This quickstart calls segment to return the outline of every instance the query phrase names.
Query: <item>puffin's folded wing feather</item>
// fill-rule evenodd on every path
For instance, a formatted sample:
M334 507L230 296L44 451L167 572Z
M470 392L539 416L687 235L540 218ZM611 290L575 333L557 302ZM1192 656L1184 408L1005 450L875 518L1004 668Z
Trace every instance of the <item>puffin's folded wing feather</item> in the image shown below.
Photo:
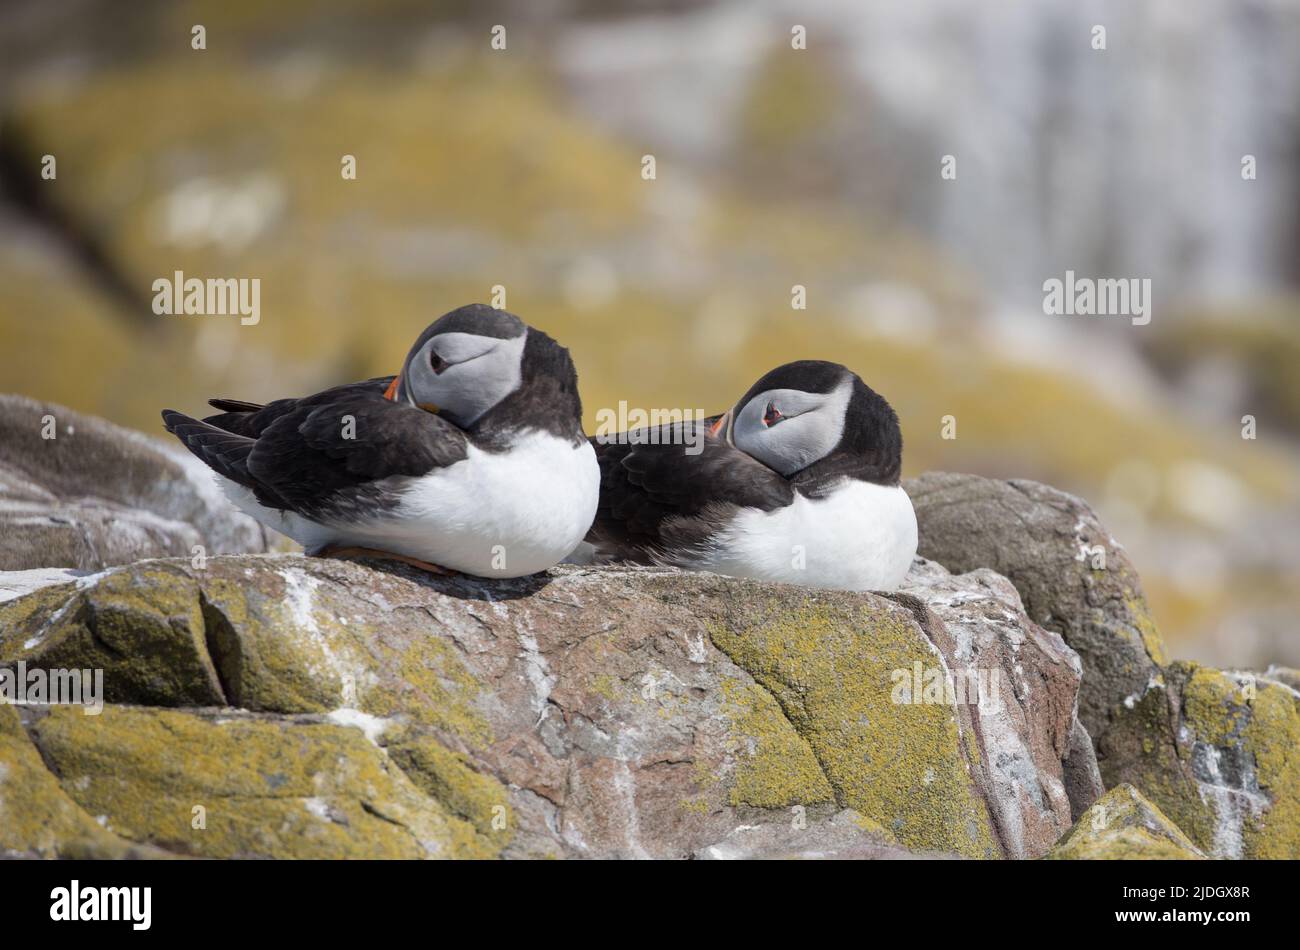
M708 435L698 440L694 431L667 425L660 430L657 442L641 438L641 444L627 444L625 436L604 444L594 439L602 477L600 505L589 541L624 557L659 556L666 541L703 537L723 516L741 506L769 511L790 504L794 493L787 480L726 441Z
M382 395L393 377L381 377L331 388L315 395L302 398L291 398L275 400L264 405L234 399L210 399L209 404L223 412L204 418L204 422L222 429L255 438L277 420L288 413L305 406L328 405L341 396L356 393L373 393Z
M258 404L242 400L223 398L209 398L208 404L224 413L241 414L255 413L266 407L262 404Z
M294 510L308 515L354 501L375 482L398 476L417 477L467 458L467 441L464 433L450 422L423 410L383 399L382 392L365 390L340 393L327 402L313 396L278 417L261 432L246 464L255 481L287 500Z
M248 469L248 461L256 443L254 439L225 430L173 410L164 410L162 414L167 430L175 435L188 450L218 474L254 491L261 503L269 507L286 508L286 501L272 491L262 490Z

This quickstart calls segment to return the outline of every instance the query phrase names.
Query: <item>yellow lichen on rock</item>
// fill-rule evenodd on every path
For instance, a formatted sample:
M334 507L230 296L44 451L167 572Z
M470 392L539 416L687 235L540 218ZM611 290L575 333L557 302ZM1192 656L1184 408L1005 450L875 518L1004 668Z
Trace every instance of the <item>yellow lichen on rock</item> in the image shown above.
M1202 859L1206 856L1192 842L1156 805L1149 801L1133 786L1122 783L1111 790L1084 812L1076 823L1046 857L1050 859Z
M169 705L221 705L224 697L204 641L204 624L197 583L173 563L159 561L108 572L86 591L73 584L53 586L20 599L0 614L0 662L25 661L29 668L103 668L106 700Z
M1139 593L1130 593L1124 602L1136 630L1148 655L1153 662L1162 667L1168 664L1169 658L1163 639L1151 614L1150 608L1145 597Z
M510 807L508 791L498 780L473 768L467 758L427 736L414 736L389 742L386 748L390 756L423 791L436 800L453 815L466 822L484 839L483 846L495 854L512 839L514 832L514 818Z
M1108 771L1114 778L1134 784L1178 824L1199 848L1215 857L1290 858L1300 856L1300 716L1297 694L1285 685L1254 674L1228 673L1180 660L1166 668L1161 684L1116 712L1115 724L1106 742Z
M723 713L729 719L736 763L729 795L730 804L769 808L834 802L834 793L807 741L798 734L770 695L759 686L729 679L723 681Z
M25 733L17 710L12 706L0 704L0 854L32 854L42 857L66 856L68 848L75 846L82 851L114 852L123 843L103 828L62 790L53 774L45 766L38 751Z
M908 612L900 606L846 608L820 602L812 594L798 611L770 608L767 615L741 628L721 624L712 630L713 642L774 695L788 721L810 746L835 793L837 803L879 822L908 848L944 850L976 857L1000 856L987 811L968 774L958 722L953 708L945 704L895 703L892 698L893 671L912 669L914 661L930 667L942 662Z
M111 706L93 720L70 708L54 707L32 730L65 793L90 814L101 816L107 829L123 837L157 845L173 852L210 857L260 857L335 858L358 857L486 857L493 853L472 828L425 795L359 730L316 721Z
M1300 857L1300 697L1286 686L1262 681L1257 683L1251 720L1246 726L1244 736L1246 747L1254 756L1258 786L1273 799L1271 806L1258 825L1244 829L1245 852L1256 859L1276 858L1293 860Z

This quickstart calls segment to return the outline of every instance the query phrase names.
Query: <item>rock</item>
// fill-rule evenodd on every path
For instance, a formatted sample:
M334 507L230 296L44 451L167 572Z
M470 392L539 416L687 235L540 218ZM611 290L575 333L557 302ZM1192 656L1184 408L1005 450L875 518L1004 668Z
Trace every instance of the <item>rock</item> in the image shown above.
M503 582L427 577L406 569L276 555L154 559L88 572L83 562L0 573L0 668L102 670L104 711L96 718L68 706L0 708L0 853L23 856L574 857L1040 857L1075 823L1053 854L1133 847L1175 852L1183 843L1132 830L1102 838L1079 830L1122 790L1147 826L1172 819L1191 847L1216 857L1300 857L1300 701L1294 670L1237 673L1166 661L1130 563L1084 503L1044 486L933 474L909 484L921 524L921 550L948 565L920 559L894 594L821 592L662 569L560 569L546 576ZM103 422L69 423L100 466L124 474L83 506L156 526L172 514L195 517L225 543L255 545L142 436L119 444ZM17 415L7 399L0 423L8 434L0 478L62 506L79 491L72 462L52 454L47 471L19 477ZM150 485L120 452L178 478L170 489ZM200 533L180 523L165 543L187 544ZM12 490L0 518L14 519Z
M1168 661L1133 568L1120 547L1083 501L1049 487L1026 481L996 481L967 475L928 473L906 484L917 511L921 553L960 573L989 567L1013 582L1031 619L1061 634L1083 661L1083 677L1079 695L1079 720L1091 736L1102 781L1108 789L1128 782L1172 818L1198 848L1214 857L1300 857L1300 733L1294 672L1279 668L1264 674L1222 672L1190 663ZM1082 736L1075 735L1065 774L1074 810L1097 792Z
M1085 812L1078 822L1046 856L1052 859L1205 859L1204 855L1163 812L1131 785L1122 783L1108 792Z
M1069 751L1063 764L1066 792L1071 804L1071 816L1076 822L1083 812L1105 792L1091 738L1080 721L1076 719L1071 733Z
M897 845L883 828L848 808L813 824L801 827L797 822L771 822L755 825L740 825L719 842L697 851L693 857L703 860L761 859L765 860L866 859L952 858L957 856L934 852L912 853Z
M1138 576L1123 550L1084 501L1048 486L1025 480L1002 481L962 474L931 472L905 483L919 519L919 553L958 574L987 567L1014 583L1030 618L1043 627L1060 633L1083 662L1084 680L1079 699L1079 718L1095 742L1100 742L1125 698L1145 689L1168 659L1141 589ZM1107 786L1116 783L1108 774Z
M36 568L36 569L13 571L0 571L0 603L34 591L44 587L72 582L93 572L66 568Z
M1071 824L1066 762L1071 762L1080 663L1060 638L1029 621L1011 584L987 570L957 578L934 564L919 563L906 588L892 596L815 591L663 569L562 569L536 578L491 582L289 555L265 555L148 561L45 587L0 605L0 667L104 669L105 708L98 718L71 707L10 709L0 775L22 770L23 780L0 783L0 813L23 817L0 825L8 852L46 855L143 847L196 856L682 857L946 854L971 857L1041 857Z
M56 857L92 847L104 849L119 841L66 794L23 729L17 709L0 703L0 856Z
M998 824L1011 838L1026 832L1031 841L1016 840L1012 853L1019 857L1041 851L1041 842L1077 811L1087 807L1102 791L1095 761L1079 754L1074 744L1083 728L1075 715L1081 668L1079 660L1059 636L1027 621L1016 589L1004 578L985 568L957 577L932 562L919 561L898 591L901 598L912 598L929 635L953 668L986 673L994 692L973 708L972 726L990 766L987 773L994 786L986 792ZM928 625L927 612L941 622Z
M97 570L150 557L189 556L201 545L207 555L266 551L269 543L261 526L229 505L206 468L183 450L93 417L82 415L64 407L11 395L0 395L0 533L6 541L0 548L0 571L48 568Z
M1283 682L1248 673L1222 672L1181 660L1172 664L1147 688L1127 699L1109 733L1099 745L1099 758L1107 778L1134 784L1170 816L1202 850L1216 858L1300 858L1300 693Z
M1300 692L1300 670L1276 665L1272 665L1263 673L1259 675L1287 686Z
M60 706L33 720L27 728L41 756L85 813L105 816L104 828L124 839L144 842L175 853L220 857L343 858L362 853L370 857L488 857L500 850L470 822L453 814L422 792L399 766L355 727L318 720L259 716L222 710L176 710L109 705L100 717L88 717L75 707Z

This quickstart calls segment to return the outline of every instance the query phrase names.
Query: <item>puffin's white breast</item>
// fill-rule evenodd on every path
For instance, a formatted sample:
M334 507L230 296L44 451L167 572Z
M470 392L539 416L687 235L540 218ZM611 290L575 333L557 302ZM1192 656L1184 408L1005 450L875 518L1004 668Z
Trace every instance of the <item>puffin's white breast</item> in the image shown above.
M745 508L713 538L707 550L689 560L689 567L718 573L822 588L856 590L892 590L901 583L915 556L917 545L917 524L910 499L901 487L846 480L821 499L810 499L798 494L790 506L768 512Z
M309 551L328 545L367 547L408 556L462 572L487 577L514 577L535 573L555 565L581 541L594 519L599 493L599 469L593 448L585 440L578 446L545 432L522 433L513 447L504 452L487 452L470 445L466 459L422 477L396 477L376 484L399 497L397 506L345 521L315 522L295 513L267 509L257 504L249 491L229 481L225 484L232 501L265 524L303 544Z

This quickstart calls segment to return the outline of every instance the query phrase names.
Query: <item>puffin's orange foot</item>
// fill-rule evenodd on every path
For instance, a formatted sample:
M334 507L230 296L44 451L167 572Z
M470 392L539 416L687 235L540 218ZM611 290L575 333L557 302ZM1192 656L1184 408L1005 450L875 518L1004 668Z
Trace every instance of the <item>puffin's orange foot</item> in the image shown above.
M396 553L355 546L340 547L332 545L327 546L315 552L311 556L345 559L358 559L367 558L400 561L435 575L456 576L458 572L418 559Z

